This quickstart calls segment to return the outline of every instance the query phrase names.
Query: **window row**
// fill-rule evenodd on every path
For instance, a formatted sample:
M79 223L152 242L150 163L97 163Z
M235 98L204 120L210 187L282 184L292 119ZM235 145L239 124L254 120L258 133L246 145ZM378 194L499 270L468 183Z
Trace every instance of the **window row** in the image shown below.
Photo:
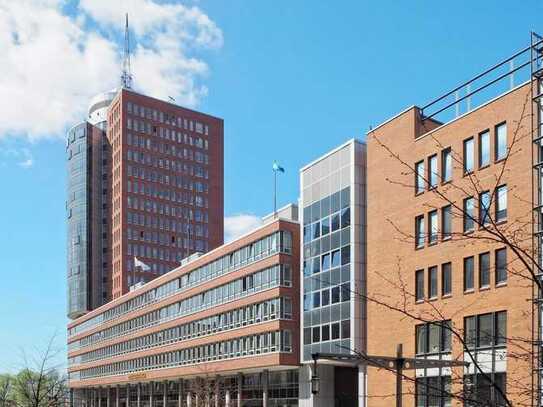
M311 327L304 328L303 333L303 340L304 345L325 342L331 340L346 339L350 339L350 320L341 320L343 321Z
M491 164L491 137L490 130L486 130L478 134L477 141L477 162L479 168L483 168ZM507 137L507 127L505 122L495 126L494 133L494 161L499 161L506 158L508 152ZM463 141L463 169L465 174L472 173L475 169L475 162L476 158L475 149L475 137L471 137Z
M494 197L491 196L490 191L484 191L479 195L478 206L474 197L468 197L463 200L462 216L463 220L463 233L467 233L475 230L476 225L482 227L491 223L491 212L492 202L494 202L494 221L497 223L504 222L507 218L507 185L501 185L495 189ZM453 233L453 209L452 205L447 205L438 210L436 209L428 212L427 216L421 214L415 218L415 248L423 248L426 244L431 245L438 243L440 239L445 240L451 238ZM439 219L439 211L441 214L441 222Z
M427 322L429 323L420 324L415 327L416 345L416 353L417 357L426 355L444 353L450 353L452 344L452 328L450 320L443 320L445 321Z
M163 143L145 135L141 135L128 132L126 140L127 144L136 147L175 156L179 154L176 152L183 148L179 147L174 144ZM160 127L156 128L157 133L154 132L155 127L152 128L154 136L158 135L160 138L183 144L186 146L192 146L206 150L208 150L208 140L198 137L193 137L188 134L179 132L158 126ZM139 131L139 123L136 128L134 125L134 130ZM195 153L197 152L202 155L205 154L195 149Z
M451 146L442 150L440 154L441 160L440 165L438 162L438 154L431 155L425 160L418 161L414 166L415 178L415 193L419 194L438 186L439 182L445 183L452 180L453 172L453 160L455 159ZM507 156L508 147L507 142L507 127L505 122L495 126L494 133L494 158L495 162L502 160ZM483 168L490 165L491 155L491 137L490 130L485 130L478 135L478 142L477 159L479 168ZM468 174L474 171L476 158L475 153L475 138L471 137L463 141L463 149L462 153L463 161L463 170L464 174Z
M180 117L170 113L164 112L138 105L128 101L126 107L128 114L137 117L144 118L175 127L196 132L196 133L208 135L209 133L209 126L203 123Z
M351 223L350 208L347 207L331 215L309 225L305 225L303 228L304 244L308 243L323 236L325 236L338 230L349 227Z
M263 291L268 289L280 286L292 287L292 272L289 265L276 265L237 279L222 285L205 291L130 320L106 329L92 335L95 339L94 343L110 338L120 336L176 318L183 317L198 312ZM83 345L89 343L81 341Z
M147 153L129 150L127 152L127 161L149 166L152 168L161 168L181 174L188 175L195 177L208 179L209 175L208 169L196 164L189 164L178 161L174 161L164 160L161 158ZM148 174L157 174L153 177L157 180L154 182L159 182L169 184L169 175L159 171L151 171L150 168ZM166 167L166 163L168 163L168 167Z
M132 188L134 193L176 202L181 202L183 199L176 195L181 193L173 189L163 188L148 183L152 182L161 184L170 185L182 189L190 191L195 191L199 193L209 193L209 187L207 183L203 181L195 181L189 176L175 175L171 173L165 174L146 169L145 167L129 164L127 167L127 175L133 178L144 180L146 183L142 183ZM191 166L187 168L189 175L193 176L198 170ZM206 177L206 172L201 170L199 178ZM133 182L136 183L135 179Z
M126 141L128 145L160 154L158 157L154 157L155 162L153 166L157 167L156 162L158 159L158 168L169 168L169 164L166 164L171 160L161 157L170 156L189 161L195 161L201 164L209 164L209 158L208 154L191 148L179 147L166 143L158 142L150 138L128 133ZM207 141L204 142L205 145L207 149ZM172 166L174 162L172 158Z
M350 301L351 296L350 283L348 282L334 287L308 293L304 293L303 300L303 310L308 311L333 304Z
M415 297L416 301L422 301L426 299L433 299L438 297L439 289L439 283L441 280L441 296L447 296L452 294L452 277L453 279L452 263L448 262L441 265L441 277L439 273L438 266L431 266L427 270L425 279L425 269L416 270L415 275ZM494 284L498 286L506 283L508 274L507 252L506 248L501 248L494 251ZM478 287L481 289L489 288L491 284L491 252L485 252L478 255ZM476 273L475 266L475 256L470 256L463 259L463 292L469 292L474 290Z
M82 370L80 374L81 379L87 379L115 375L128 374L133 372L196 364L226 359L231 359L275 352L293 352L291 331L285 330L252 335L225 341L149 356L100 366Z
M324 272L334 268L349 264L351 261L351 248L349 244L342 247L312 258L305 260L303 266L303 270L304 276L308 276L322 272Z
M183 291L209 280L213 279L247 265L277 253L292 254L292 234L288 231L279 231L273 233L193 270L182 275L181 277L145 292L90 319L69 329L68 334L70 336L86 331L106 321L117 318L127 313L146 306L178 291Z
M206 229L202 229L202 231L207 229L207 225L197 225L188 222L196 220L193 214L197 211L188 210L184 210L189 208L181 208L183 209L180 213L182 214L182 218L188 221L187 223L177 221L174 219L164 217L172 215L166 215L157 217L134 211L127 211L127 223L144 227L151 229L156 229L176 232L192 236L197 235L196 226L202 227L206 226ZM202 232L201 236L208 237L206 232ZM201 213L201 218L208 218Z
M439 281L441 281L441 296L445 297L452 294L452 264L448 262L441 265L441 273L439 273L438 266L432 266L427 269L427 274L425 280L425 270L423 269L416 270L415 275L415 297L416 301L423 301L426 299L434 299L438 298L438 289Z
M230 311L176 326L123 342L92 351L81 355L81 363L93 361L163 345L187 340L258 323L278 319L292 319L292 300L288 297L281 297L250 305Z
M464 233L470 232L475 230L476 226L482 227L491 223L492 210L491 212L492 203L494 203L494 221L497 223L505 221L507 218L507 208L508 204L507 195L507 185L502 185L497 187L493 195L488 191L480 192L477 203L475 197L469 197L464 199L463 204L463 229Z
M207 226L205 225L189 225L192 227L184 227L185 225L179 222L175 228L170 228L178 234L169 234L146 230L138 230L131 228L126 228L128 240L144 242L166 246L183 248L182 237L178 235L182 233L190 237L208 237ZM199 231L199 229L204 227L206 228Z
M304 227L319 220L350 206L350 187L347 187L310 205L306 206L303 210L303 221Z
M130 195L127 196L127 205L129 209L132 209L167 216L175 217L181 219L203 222L208 223L207 210L201 208L207 208L208 204L208 199L199 195L183 194L187 198L182 200L185 204L199 207L194 209L186 206L180 206L160 203L155 200L148 200ZM158 226L158 222L154 223Z
M491 252L486 252L478 254L477 258L478 262L476 274L475 256L470 256L463 259L463 286L464 292L469 292L474 290L475 286L475 277L477 273L478 286L480 289L489 288L491 284ZM507 283L508 271L507 252L506 248L501 248L494 251L494 282L496 286Z

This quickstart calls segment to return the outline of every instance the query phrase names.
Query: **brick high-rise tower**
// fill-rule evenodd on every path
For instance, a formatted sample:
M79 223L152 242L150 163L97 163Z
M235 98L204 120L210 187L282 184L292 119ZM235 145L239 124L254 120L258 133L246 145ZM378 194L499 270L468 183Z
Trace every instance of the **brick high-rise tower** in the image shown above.
M182 259L195 252L205 252L223 244L223 120L144 95L123 87L120 91L107 92L92 100L88 120L69 130L67 147L68 169L68 317L76 318L127 292L136 282L146 282L178 266ZM136 257L142 262L142 266L134 267Z
M108 111L107 139L111 146L112 168L108 183L111 193L110 205L111 265L111 288L112 298L116 298L128 291L133 282L148 281L178 266L181 260L194 252L205 252L223 244L223 120L122 88L113 100ZM134 266L134 257L144 262L149 269Z

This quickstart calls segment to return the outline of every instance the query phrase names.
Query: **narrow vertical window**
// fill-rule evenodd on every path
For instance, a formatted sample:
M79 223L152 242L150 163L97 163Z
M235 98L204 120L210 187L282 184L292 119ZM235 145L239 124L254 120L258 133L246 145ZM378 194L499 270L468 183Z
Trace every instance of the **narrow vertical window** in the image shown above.
M421 248L424 247L425 241L425 234L424 215L421 215L415 218L415 243L417 248Z
M507 255L506 248L502 248L495 251L495 280L496 284L503 283L507 281Z
M487 191L484 192L479 195L479 221L480 225L484 225L490 222L490 193Z
M446 206L441 209L442 215L442 239L444 240L450 238L452 233L452 208L451 204Z
M479 168L487 166L490 164L490 134L489 130L479 134L479 147L478 152L479 152L478 156L479 160Z
M416 182L415 190L416 194L418 194L424 192L425 188L425 178L424 170L425 172L424 165L424 161L419 161L421 162L416 163L415 168L416 173L415 176L415 184Z
M474 230L475 226L475 201L473 197L468 198L464 199L463 206L463 228L464 232L468 232Z
M428 294L429 298L436 298L438 294L438 270L437 266L433 266L429 268L428 273Z
M437 187L438 183L439 176L438 169L438 164L437 155L434 155L428 158L428 172L429 188L433 188Z
M452 265L449 261L449 263L442 264L441 270L442 290L442 294L443 296L450 295L452 292Z
M451 180L452 178L452 152L450 147L443 150L441 160L442 158L441 166L442 164L442 182L447 182Z
M471 257L464 258L464 271L463 269L464 275L464 291L468 291L473 290L474 286L474 260L473 256L469 256Z
M490 253L486 252L488 253L483 253L479 255L479 287L482 288L490 286Z
M495 200L496 204L495 209L496 222L504 221L507 217L507 185L502 185L496 189L496 195Z
M437 243L438 239L438 234L439 230L438 225L438 214L437 210L435 210L429 213L429 223L428 228L429 228L428 232L429 238L429 244L433 244Z
M505 123L498 125L495 129L495 160L497 161L503 159L507 156L507 127Z
M463 141L463 153L464 173L471 173L474 169L474 138L470 138Z
M415 282L415 291L416 301L420 301L424 300L424 270L417 270L415 276L416 281Z

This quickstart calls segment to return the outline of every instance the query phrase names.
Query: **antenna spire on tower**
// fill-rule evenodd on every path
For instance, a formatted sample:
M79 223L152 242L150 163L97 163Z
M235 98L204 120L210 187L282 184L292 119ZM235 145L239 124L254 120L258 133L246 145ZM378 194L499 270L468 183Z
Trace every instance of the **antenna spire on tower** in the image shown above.
M125 26L125 31L124 50L122 68L121 80L121 84L123 88L132 89L132 77L130 63L130 41L129 36L128 17L128 13L126 13Z

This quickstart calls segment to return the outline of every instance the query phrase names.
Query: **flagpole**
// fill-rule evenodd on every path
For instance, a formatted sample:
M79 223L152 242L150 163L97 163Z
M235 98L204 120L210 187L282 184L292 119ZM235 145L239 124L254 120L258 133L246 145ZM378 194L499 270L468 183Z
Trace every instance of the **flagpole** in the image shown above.
M274 219L276 218L277 214L277 172L278 171L274 170L274 209L273 213L274 215Z

